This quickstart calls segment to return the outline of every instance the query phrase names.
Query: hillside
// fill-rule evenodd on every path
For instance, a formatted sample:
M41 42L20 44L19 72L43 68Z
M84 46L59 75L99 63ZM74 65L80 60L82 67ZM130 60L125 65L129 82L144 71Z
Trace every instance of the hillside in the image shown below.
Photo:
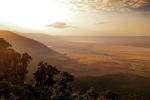
M30 54L33 58L33 60L31 64L31 66L35 66L41 61L46 61L51 64L55 66L58 66L59 69L66 71L68 71L74 74L79 75L82 71L83 73L84 67L86 65L82 64L81 64L77 62L76 61L69 58L51 49L41 43L31 39L25 37L17 34L13 32L7 31L0 31L0 38L4 38L5 39L12 44L13 48L18 51L21 52L26 52ZM37 68L35 67L29 67L29 69L31 72L31 73Z
M75 80L74 85L76 88L74 89L85 91L89 89L91 87L93 87L97 89L100 94L102 94L106 91L112 91L127 98L128 96L135 95L139 95L143 97L143 99L142 100L150 100L150 87L149 82L150 84L150 78L148 78L132 74L128 74L118 73L119 74L114 74L106 75L99 77L87 77L81 78L83 79L78 78ZM125 100L127 100L126 98ZM138 99L140 100L142 99Z

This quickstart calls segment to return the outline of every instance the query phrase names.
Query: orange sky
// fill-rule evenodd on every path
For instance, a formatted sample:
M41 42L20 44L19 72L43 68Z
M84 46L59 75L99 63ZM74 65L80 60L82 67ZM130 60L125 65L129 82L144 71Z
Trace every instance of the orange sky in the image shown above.
M130 0L130 2L127 0L72 0L0 0L0 29L7 29L22 32L35 32L46 33L56 35L101 35L114 36L119 35L124 36L149 35L150 35L150 5L149 0Z

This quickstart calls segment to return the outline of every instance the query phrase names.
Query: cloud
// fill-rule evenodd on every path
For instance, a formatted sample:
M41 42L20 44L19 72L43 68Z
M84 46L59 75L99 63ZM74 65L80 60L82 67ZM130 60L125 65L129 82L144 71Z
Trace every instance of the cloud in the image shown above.
M111 23L107 21L103 21L105 22L99 22L95 24L98 25L106 24Z
M54 23L46 26L48 27L59 28L59 29L71 27L71 25L70 27L67 23L61 22L56 22Z
M61 0L63 1L67 1L68 4L69 2L70 7L74 9L86 10L91 11L108 11L119 10L124 11L124 9L128 9L137 8L144 7L142 6L148 5L150 4L150 0Z
M134 9L133 10L145 12L150 12L150 4L148 4Z

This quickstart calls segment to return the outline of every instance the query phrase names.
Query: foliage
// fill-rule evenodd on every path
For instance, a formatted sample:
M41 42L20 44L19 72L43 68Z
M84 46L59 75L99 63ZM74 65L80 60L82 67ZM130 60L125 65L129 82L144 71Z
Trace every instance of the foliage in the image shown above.
M28 71L27 72L27 67L31 59L32 59L31 56L30 56L26 53L21 54L17 52L12 49L10 44L3 39L0 39L0 45L1 43L0 48L0 80L8 81L14 83L22 83L23 85L25 76L26 75Z
M117 94L110 92L106 93L105 95L101 95L93 88L90 89L84 93L85 92L79 91L73 91L71 82L72 83L74 80L74 76L67 72L63 72L59 70L55 67L46 63L43 62L39 63L37 71L33 74L33 79L35 81L31 84L24 83L26 75L28 71L27 69L28 65L32 59L31 56L30 56L26 53L21 54L12 49L10 44L3 39L0 39L0 100L117 100ZM137 100L139 99L134 99Z

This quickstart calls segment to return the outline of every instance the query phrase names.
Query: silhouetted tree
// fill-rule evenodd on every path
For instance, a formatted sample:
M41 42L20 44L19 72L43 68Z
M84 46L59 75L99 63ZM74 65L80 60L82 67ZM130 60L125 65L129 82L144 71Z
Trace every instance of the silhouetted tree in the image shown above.
M111 91L109 91L105 93L104 98L107 100L118 100L117 97L118 97L117 94Z
M12 98L16 95L15 94L23 93L18 89L20 88L24 88L19 86L21 85L24 85L24 79L27 73L27 67L31 59L31 55L30 57L27 53L21 54L12 49L10 44L6 41L4 39L0 38L0 88L1 86L0 91L0 97L2 94L5 98L9 99L7 98Z
M95 89L94 88L90 88L89 91L88 89L84 95L85 100L97 100L99 95Z
M3 80L8 81L14 83L24 83L24 79L26 74L27 74L27 67L31 59L32 59L31 56L30 56L26 53L25 53L21 55L21 54L17 52L12 49L10 44L3 39L0 39L0 45L1 43L0 48L0 80Z
M10 44L2 38L0 38L0 46L1 50L3 47L4 49L7 48L11 47L11 44Z
M41 62L38 66L39 66L38 69L34 74L35 83L35 87L46 86L50 86L48 87L53 86L54 82L55 84L55 78L54 80L55 75L59 74L61 72L57 70L56 67L50 66L52 65L49 65L46 63Z
M71 84L70 84L74 79L72 75L67 72L62 72L60 71L55 67L51 65L49 65L46 63L41 62L39 65L38 69L34 74L35 84L35 88L39 90L40 89L44 89L44 93L47 93L48 98L51 100L73 100L71 99L72 97L72 91Z

